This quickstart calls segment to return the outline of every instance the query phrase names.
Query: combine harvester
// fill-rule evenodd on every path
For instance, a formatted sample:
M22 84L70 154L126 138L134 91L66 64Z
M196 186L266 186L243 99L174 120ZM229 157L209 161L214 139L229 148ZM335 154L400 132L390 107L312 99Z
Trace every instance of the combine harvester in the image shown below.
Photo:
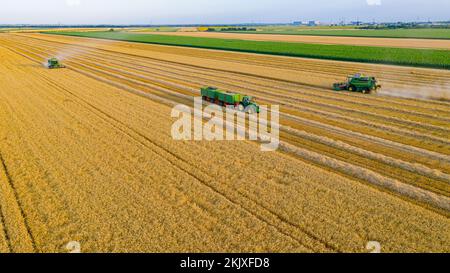
M349 78L347 82L339 83L334 83L333 87L335 91L344 91L344 90L352 92L360 92L364 94L369 94L373 92L376 92L381 86L378 82L375 77L368 77L364 76L361 74L355 74L357 75L347 77Z
M214 87L201 87L201 93L203 100L209 102L214 103L221 106L228 107L233 107L237 110L251 114L258 113L260 112L260 106L254 101L252 97L236 93L226 92Z
M67 66L62 65L57 58L50 58L52 59L48 59L47 63L47 67L50 69L66 68L65 67Z

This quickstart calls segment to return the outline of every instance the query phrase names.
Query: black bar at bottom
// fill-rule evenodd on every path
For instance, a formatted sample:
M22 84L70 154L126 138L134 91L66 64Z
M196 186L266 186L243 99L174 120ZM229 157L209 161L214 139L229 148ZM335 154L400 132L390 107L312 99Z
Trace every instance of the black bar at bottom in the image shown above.
M16 254L5 254L0 256L0 262L4 265L10 262L18 270L23 266L31 264L36 268L41 264L48 269L48 264L63 264L65 270L70 269L70 265L75 265L74 269L84 269L98 266L103 272L107 269L119 270L124 269L128 272L135 272L131 269L146 269L140 272L188 272L310 272L312 267L316 271L343 270L347 271L352 270L363 271L367 268L383 271L394 264L401 265L402 271L405 271L423 266L424 262L431 263L438 266L440 261L444 266L448 261L448 254L427 255L389 254L28 254L24 255ZM33 260L29 263L23 262L28 259Z

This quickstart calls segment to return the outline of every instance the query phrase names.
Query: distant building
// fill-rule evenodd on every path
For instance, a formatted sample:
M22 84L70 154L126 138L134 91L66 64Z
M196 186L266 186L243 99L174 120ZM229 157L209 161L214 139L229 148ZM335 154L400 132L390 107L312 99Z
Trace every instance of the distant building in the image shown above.
M293 22L293 25L300 26L315 26L320 25L320 22L318 21L297 21Z

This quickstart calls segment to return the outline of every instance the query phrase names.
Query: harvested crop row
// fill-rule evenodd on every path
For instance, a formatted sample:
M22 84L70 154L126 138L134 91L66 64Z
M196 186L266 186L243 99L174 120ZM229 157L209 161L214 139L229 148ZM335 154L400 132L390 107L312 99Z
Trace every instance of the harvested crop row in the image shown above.
M450 183L450 175L443 173L438 170L434 170L422 165L418 164L413 164L399 160L398 160L368 151L365 150L358 147L352 146L342 142L333 140L329 138L323 137L302 131L289 128L283 127L283 129L291 133L300 137L305 138L328 145L329 146L338 148L356 153L361 155L367 158L378 160L396 167L412 171L423 175L432 177L446 181Z
M431 193L406 184L400 183L398 181L384 177L374 172L361 168L355 166L351 164L347 164L331 158L303 149L301 149L293 145L283 144L282 149L300 155L301 157L305 157L315 162L319 162L322 164L329 166L333 169L343 170L346 173L354 177L360 178L364 180L367 180L382 187L387 188L416 200L421 200L419 201L435 205L445 210L450 210L450 199L444 196Z

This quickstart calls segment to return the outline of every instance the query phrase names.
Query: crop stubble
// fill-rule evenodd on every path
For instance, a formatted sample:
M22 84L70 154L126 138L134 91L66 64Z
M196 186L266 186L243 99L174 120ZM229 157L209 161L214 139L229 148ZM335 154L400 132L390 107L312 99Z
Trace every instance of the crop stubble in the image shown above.
M297 102L276 96L278 83L284 87L283 95L287 96L290 89L293 99L307 99L304 106L314 107L313 91L302 85L303 78L287 81L274 75L267 78L257 65L248 75L232 71L241 65L237 61L217 60L221 55L209 52L210 60L197 50L186 53L172 52L165 48L114 42L91 47L86 39L87 49L66 60L74 70L46 71L36 63L43 54L53 54L72 46L55 42L78 44L80 39L61 37L1 35L4 74L0 96L7 106L2 112L2 133L7 135L0 148L23 206L38 251L61 251L65 241L80 240L87 250L113 251L363 251L367 240L380 240L387 251L448 251L448 220L446 213L368 186L358 179L348 179L339 172L317 163L313 166L281 153L261 154L255 144L235 143L173 142L169 136L171 121L168 107L125 92L120 86L183 101L183 97L168 94L194 95L201 83L218 82L237 85L239 79L244 80L243 89L257 95L260 89L282 104L283 113L298 118L290 121L282 116L282 122L322 138L326 145L321 147L308 146L301 138L290 136L282 140L295 146L319 152L327 146L327 155L358 166L358 156L349 144L358 145L360 155L376 153L419 166L391 169L375 158L359 165L372 171L391 170L383 175L401 180L402 175L413 176L418 181L401 181L448 197L448 182L445 176L448 171L448 147L430 139L423 141L420 137L402 138L402 130L416 130L403 121L435 125L442 129L425 127L420 133L449 140L440 131L449 128L440 120L450 117L447 102L378 97L373 103L379 107L374 110L362 107L361 103L371 103L366 97L356 95L342 96L342 100L333 103L337 106L351 108L344 100L354 100L359 109L377 115L368 122L387 123L399 130L388 136L366 125L353 126L354 134L368 135L367 139L355 140L346 135L328 131L327 123L346 129L345 122L330 122L325 115L312 115L323 127L299 122L301 118L311 118L307 113L288 113L289 105L298 106ZM396 142L382 142L388 150L372 143L371 136ZM343 115L338 108L321 106L325 112ZM332 103L326 96L327 92L323 91L320 101ZM400 118L392 120L386 117L401 112ZM423 167L438 170L429 176ZM275 69L269 57L268 73ZM330 145L332 139L344 142L338 145ZM431 70L430 75L440 77L438 72ZM248 55L247 63L258 57ZM208 66L212 60L218 70ZM103 82L94 79L90 76L102 77ZM320 89L320 84L310 88Z

